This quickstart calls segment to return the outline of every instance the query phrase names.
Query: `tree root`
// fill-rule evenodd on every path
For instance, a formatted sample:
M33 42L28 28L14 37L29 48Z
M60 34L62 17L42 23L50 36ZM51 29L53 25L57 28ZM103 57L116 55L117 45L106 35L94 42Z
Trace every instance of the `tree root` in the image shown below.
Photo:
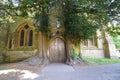
M31 57L23 61L25 63L32 66L45 66L49 64L49 60L44 58L41 58L37 56L32 56L34 57Z

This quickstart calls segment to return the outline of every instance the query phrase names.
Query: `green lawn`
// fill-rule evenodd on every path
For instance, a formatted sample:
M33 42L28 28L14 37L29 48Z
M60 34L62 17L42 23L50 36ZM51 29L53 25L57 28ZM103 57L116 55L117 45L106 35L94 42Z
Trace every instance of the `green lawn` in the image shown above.
M85 58L83 59L89 63L98 64L111 64L120 63L120 59L112 59L100 58Z

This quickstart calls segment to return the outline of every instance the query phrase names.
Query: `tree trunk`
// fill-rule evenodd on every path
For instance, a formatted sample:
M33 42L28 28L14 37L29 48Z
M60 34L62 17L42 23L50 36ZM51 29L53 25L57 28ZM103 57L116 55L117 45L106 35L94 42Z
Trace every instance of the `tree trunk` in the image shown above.
M71 60L71 55L73 47L72 42L68 40L66 42L66 46L67 58L66 63L69 64L71 63L72 59Z
M78 45L74 45L74 48L77 56L78 55L80 58L81 56L81 48L80 44L76 44Z
M47 55L47 38L45 34L44 33L40 33L40 37L39 42L40 40L39 45L39 57L43 59L42 65L43 64L44 65L48 64L49 61Z
M46 35L45 37L44 33L42 33L42 50L43 58L46 58L46 52L47 54L46 45Z
M78 45L73 44L70 40L67 40L66 49L67 47L67 59L66 63L70 65L72 65L77 64L82 62L81 52L80 48L81 48L80 44L76 44ZM73 51L74 49L74 53ZM73 59L73 57L74 57L74 58Z

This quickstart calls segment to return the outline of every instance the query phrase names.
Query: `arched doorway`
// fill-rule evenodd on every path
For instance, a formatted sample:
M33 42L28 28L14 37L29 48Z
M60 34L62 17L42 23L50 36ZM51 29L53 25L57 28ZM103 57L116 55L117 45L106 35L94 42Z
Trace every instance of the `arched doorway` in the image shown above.
M57 38L51 42L50 47L50 52L49 56L50 62L65 62L66 58L66 56L65 51L66 53L65 47L65 43L62 39L58 38Z

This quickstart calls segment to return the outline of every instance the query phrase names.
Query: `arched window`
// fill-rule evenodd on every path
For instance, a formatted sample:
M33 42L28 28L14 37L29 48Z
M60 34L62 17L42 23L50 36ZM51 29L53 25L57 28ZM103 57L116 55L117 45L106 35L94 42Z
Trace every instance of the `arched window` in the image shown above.
M89 44L90 46L94 46L94 43L93 40L94 42L93 38L93 37L89 39Z
M28 46L32 46L33 42L33 31L31 30L30 29L29 36Z
M24 32L25 34L24 30L21 31L20 40L20 46L24 46L24 34L25 36Z
M95 47L96 46L97 48L97 43L96 36L92 36L89 40L89 46L94 46Z
M87 46L87 40L82 40L82 44L83 46Z
M95 36L91 36L90 38L86 40L82 40L82 46L85 47L97 47L97 41L96 34Z
M25 26L20 26L17 31L18 31L18 38L17 39L18 47L23 46L33 46L33 29L28 25L23 25Z

